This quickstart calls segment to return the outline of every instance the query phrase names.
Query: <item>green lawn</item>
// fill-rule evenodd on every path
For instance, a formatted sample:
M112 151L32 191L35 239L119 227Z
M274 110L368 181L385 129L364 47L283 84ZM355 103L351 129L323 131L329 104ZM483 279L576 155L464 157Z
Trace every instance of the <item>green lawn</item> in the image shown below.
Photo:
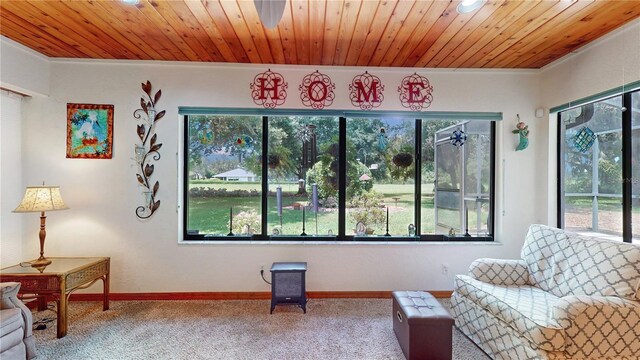
M233 205L234 219L240 212L255 209L260 214L261 199L258 195L253 197L227 197L205 198L198 197L190 199L189 206L190 210L189 229L197 229L202 234L209 234L226 235L229 231L229 210ZM383 204L389 207L389 232L393 235L407 235L407 228L409 224L414 222L414 184L397 185L393 184L375 184L373 189L383 196ZM298 185L295 183L283 184L283 210L281 234L292 235L299 235L302 231L302 211L300 207L294 208L295 203L307 205L307 198L293 196L297 191ZM317 234L324 235L330 231L335 235L338 230L338 211L336 207L332 209L320 209L317 215L310 210L305 211L305 232L310 235L316 234L316 217L317 219ZM433 194L425 191L433 188L433 184L423 184L422 209L422 233L434 233L435 225L434 221ZM230 183L203 183L191 184L191 187L209 187L217 189L224 188L230 191L235 190L260 190L260 183L251 183L234 182ZM275 195L268 198L268 226L267 233L271 234L274 228L280 226L280 220L277 214ZM353 233L355 226L353 219L348 215L351 209L347 209L347 233ZM374 235L384 235L386 228L382 226L375 229ZM470 227L475 227L475 213L470 213ZM451 216L456 219L457 213L447 214L442 212L440 216ZM270 184L270 189L275 189L276 184Z

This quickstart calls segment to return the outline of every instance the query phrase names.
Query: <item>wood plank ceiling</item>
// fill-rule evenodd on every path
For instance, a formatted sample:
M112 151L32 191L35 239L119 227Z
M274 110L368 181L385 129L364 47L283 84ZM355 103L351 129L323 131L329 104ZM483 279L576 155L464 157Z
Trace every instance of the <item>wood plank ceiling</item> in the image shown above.
M460 14L455 9L461 1L392 0L288 0L284 15L275 29L263 28L252 0L142 0L136 5L128 5L118 0L67 1L49 0L30 1L2 0L0 4L0 34L50 57L75 58L160 60L245 63L454 68L540 68L624 24L640 16L640 1L546 0L488 0L480 9L470 13Z

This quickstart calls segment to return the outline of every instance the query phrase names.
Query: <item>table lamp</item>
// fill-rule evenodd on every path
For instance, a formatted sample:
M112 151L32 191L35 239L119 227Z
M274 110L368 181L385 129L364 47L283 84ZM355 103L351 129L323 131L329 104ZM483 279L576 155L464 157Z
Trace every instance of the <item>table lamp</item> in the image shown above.
M25 194L21 202L13 212L19 213L28 212L41 212L39 237L40 243L40 257L30 264L33 267L42 267L50 264L51 260L44 258L44 246L46 234L45 225L46 220L45 211L63 210L68 209L63 200L60 193L60 188L57 186L46 186L41 186L27 187Z

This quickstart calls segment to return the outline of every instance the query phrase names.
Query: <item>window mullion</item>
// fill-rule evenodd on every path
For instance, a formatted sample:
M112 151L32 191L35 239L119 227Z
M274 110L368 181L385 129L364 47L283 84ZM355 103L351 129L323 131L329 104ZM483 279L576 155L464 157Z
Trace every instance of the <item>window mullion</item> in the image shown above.
M268 225L268 197L269 193L268 174L268 166L266 166L268 157L268 135L269 131L268 124L268 116L262 116L262 142L261 165L262 163L261 172L261 185L262 191L261 204L262 208L261 215L261 237L266 237L268 233L267 229Z
M632 167L631 163L632 157L632 95L629 91L628 93L623 94L623 106L627 110L622 112L622 200L622 206L623 226L622 233L623 241L631 243L632 239Z
M487 231L489 236L495 236L495 221L496 213L495 214L496 185L496 122L492 122L490 128L490 134L491 138L490 143L490 169L489 173L490 179L490 194L489 217L487 227Z
M415 184L414 193L414 218L415 234L420 237L421 231L421 200L422 196L421 189L421 174L422 166L421 162L422 158L421 154L422 152L422 119L415 119L415 134L414 138L415 156L415 173L414 180Z
M346 150L347 152L346 140L346 117L339 117L339 152L338 197L339 198L338 205L339 212L338 221L338 239L344 239L346 235L346 201L347 161Z

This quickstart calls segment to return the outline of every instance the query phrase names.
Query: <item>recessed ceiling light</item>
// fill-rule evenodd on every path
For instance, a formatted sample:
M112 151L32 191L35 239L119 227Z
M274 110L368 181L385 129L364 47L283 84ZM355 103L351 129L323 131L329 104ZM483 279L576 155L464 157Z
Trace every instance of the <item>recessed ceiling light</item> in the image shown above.
M139 0L120 0L124 3L128 5L135 5L139 4Z
M476 10L483 6L486 1L487 0L463 0L458 6L457 8L457 12L462 14L464 13L468 13Z

